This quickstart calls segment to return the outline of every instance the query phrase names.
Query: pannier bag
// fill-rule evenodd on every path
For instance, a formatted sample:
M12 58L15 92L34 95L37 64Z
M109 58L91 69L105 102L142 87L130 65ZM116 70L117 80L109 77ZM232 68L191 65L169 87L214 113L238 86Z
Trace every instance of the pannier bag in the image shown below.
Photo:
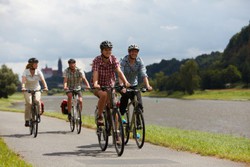
M41 116L44 112L44 103L45 102L41 101L41 114L40 114Z
M68 114L67 100L66 99L62 99L64 100L61 102L61 110L62 114Z

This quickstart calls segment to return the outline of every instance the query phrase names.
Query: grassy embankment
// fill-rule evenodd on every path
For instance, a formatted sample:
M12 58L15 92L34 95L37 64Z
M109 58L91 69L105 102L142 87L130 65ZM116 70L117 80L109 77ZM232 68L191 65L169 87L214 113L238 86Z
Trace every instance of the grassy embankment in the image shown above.
M191 95L185 94L182 92L176 92L170 95L167 94L167 92L147 92L144 94L143 94L144 96L157 97L167 97L171 98L188 99L195 99L214 100L250 100L250 89L227 89L223 90L211 90L199 91L195 91L195 94Z
M146 141L154 144L164 146L178 150L184 151L188 151L193 153L197 153L206 156L214 156L219 158L223 158L235 161L244 162L250 163L250 139L241 137L237 137L229 135L210 133L195 131L183 130L175 128L163 127L152 125L146 125ZM209 99L232 100L250 100L250 90L233 90L217 91L213 91L198 92L194 95L190 96L177 93L171 96L176 98L193 99ZM8 108L13 101L20 100L20 95L15 95L6 100L1 99L0 102L0 110L7 110L12 111L13 109ZM83 122L85 127L91 128L95 128L94 118L89 116L83 116ZM58 113L45 113L45 115L62 119L66 120L66 116ZM0 152L0 163L3 155ZM21 110L13 110L17 112L21 112ZM150 96L154 96L153 92Z

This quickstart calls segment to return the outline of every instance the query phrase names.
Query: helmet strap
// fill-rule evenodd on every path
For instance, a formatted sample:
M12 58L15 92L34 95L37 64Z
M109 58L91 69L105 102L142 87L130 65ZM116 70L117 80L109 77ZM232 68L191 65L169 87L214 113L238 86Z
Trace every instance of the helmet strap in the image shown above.
M102 53L101 57L102 55L102 58L107 59L105 60L109 59L109 57L105 57Z

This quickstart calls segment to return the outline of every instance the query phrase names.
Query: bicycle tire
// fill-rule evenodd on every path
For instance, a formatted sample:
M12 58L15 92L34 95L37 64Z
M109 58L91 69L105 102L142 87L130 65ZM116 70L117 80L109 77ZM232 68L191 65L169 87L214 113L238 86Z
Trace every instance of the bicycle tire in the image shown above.
M124 145L125 145L124 141L124 137L123 126L120 111L119 113L118 109L114 108L112 114L112 125L113 143L115 144L115 148L118 156L121 156L123 154L124 150ZM116 119L119 122L115 122Z
M30 135L34 134L33 133L33 124L32 119L30 119L29 124Z
M75 125L76 124L77 135L78 134L80 134L81 130L82 122L81 113L79 104L78 102L77 107L76 121Z
M69 121L70 122L70 126L71 132L73 132L75 128L75 119L74 112L74 108L72 105L71 114L70 112L71 116L71 117Z
M128 142L130 137L130 123L129 110L124 114L127 122L125 123L123 123L124 131L124 140L125 146Z
M38 109L38 105L36 104L34 105L33 116L32 115L33 119L32 117L33 121L32 119L33 125L33 134L34 138L36 138L38 133L38 111L39 113Z
M133 134L134 137L137 145L140 150L143 147L145 139L145 124L143 114L141 110L139 109L135 114ZM139 137L137 136L139 133Z
M104 120L104 124L103 126L99 126L97 123L97 133L99 145L102 151L105 151L107 149L109 136L108 133L108 125L107 114L104 110L103 115ZM95 113L97 114L97 110L98 110L97 108Z

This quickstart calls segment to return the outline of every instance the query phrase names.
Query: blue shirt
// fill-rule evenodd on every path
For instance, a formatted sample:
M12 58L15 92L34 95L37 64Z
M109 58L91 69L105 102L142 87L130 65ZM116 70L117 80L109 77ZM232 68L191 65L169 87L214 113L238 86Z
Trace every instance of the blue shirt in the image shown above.
M134 86L138 85L138 75L140 74L143 78L148 76L146 72L146 67L145 69L144 63L140 57L137 57L134 64L131 65L129 62L129 57L128 55L121 59L120 63L121 69L129 83L132 85L130 86Z

